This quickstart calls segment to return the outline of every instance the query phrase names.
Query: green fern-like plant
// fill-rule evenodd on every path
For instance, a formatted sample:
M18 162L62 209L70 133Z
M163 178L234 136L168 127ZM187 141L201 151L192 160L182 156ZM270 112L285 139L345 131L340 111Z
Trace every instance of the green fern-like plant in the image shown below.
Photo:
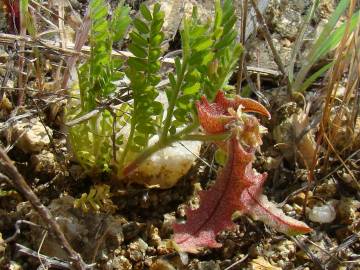
M115 81L126 75L130 82L132 100L117 107L115 112L105 108L88 120L70 128L70 143L77 158L84 167L94 172L107 171L113 164L116 172L121 178L129 163L133 168L155 152L180 140L213 140L217 138L194 134L199 127L193 102L203 95L212 100L218 90L228 88L228 81L234 70L236 62L242 51L241 45L237 43L236 18L232 1L227 0L221 5L219 0L215 1L215 21L200 22L195 8L191 17L185 19L181 33L182 57L175 59L174 72L168 75L170 83L164 94L156 88L161 79L160 70L161 46L165 36L162 30L164 14L156 3L151 10L143 3L140 7L140 15L132 20L133 29L129 35L130 41L128 47L133 56L129 57L124 68L123 62L113 58L111 52L113 42L122 39L130 21L128 14L129 9L120 4L111 19L107 21L108 9L103 0L92 0L90 5L92 25L90 39L91 50L89 59L78 70L80 107L77 103L69 111L67 120L78 119L94 110L116 91ZM159 100L167 99L166 105Z
M128 47L129 51L135 56L129 58L127 62L128 66L126 70L126 76L130 79L133 98L133 107L130 124L131 124L130 131L126 144L121 155L120 164L124 163L126 156L130 150L138 152L143 148L147 146L150 138L157 133L159 125L159 118L163 112L162 104L156 100L158 93L156 86L160 81L159 71L161 63L159 59L161 55L161 44L164 38L164 34L161 30L164 22L164 14L160 9L160 5L155 3L152 13L143 3L140 7L142 18L135 18L133 21L134 29L130 34L131 42Z
M78 71L79 84L74 86L73 94L80 98L80 104L75 99L70 105L67 114L67 121L78 118L92 111L103 101L116 91L116 86L114 82L124 77L124 73L120 71L124 61L112 56L112 47L113 43L122 40L130 23L130 18L128 14L130 9L121 2L115 10L111 19L108 21L109 7L104 0L92 0L90 3L90 16L91 20L90 41L91 50L90 55L86 62L81 65ZM73 152L79 161L86 169L90 169L94 171L104 171L108 170L112 157L111 147L113 146L111 141L113 121L113 115L112 111L105 109L90 119L69 129L69 139ZM123 116L122 110L119 110L119 117Z
M232 1L226 0L222 6L219 0L215 0L215 22L211 22L201 23L198 17L196 7L193 11L192 17L184 20L183 30L181 31L182 51L182 58L175 58L175 74L169 73L170 86L166 90L166 94L168 101L168 107L166 113L166 117L158 129L159 140L152 145L145 148L125 171L128 172L134 168L155 152L177 141L184 140L206 140L223 139L206 136L199 136L191 134L199 127L195 116L194 101L199 99L202 94L212 99L218 90L228 88L228 81L233 72L237 60L242 52L242 46L236 41L237 33L235 29L236 18Z
M215 1L215 20L213 24L209 23L201 24L198 18L196 8L193 12L192 17L184 20L184 28L181 33L182 43L182 62L178 57L175 61L176 65L176 76L170 73L169 78L171 86L167 91L167 95L169 102L169 109L164 124L162 135L163 141L168 136L168 132L174 135L177 127L189 122L189 112L193 112L194 101L199 99L201 95L205 95L211 100L218 90L226 88L229 78L232 73L237 60L241 53L241 45L236 42L237 33L235 29L236 17L234 13L234 9L231 1L225 1L223 6L220 5L220 1ZM172 122L172 116L177 120Z
M170 86L166 90L166 95L168 102L166 117L162 122L163 109L164 105L154 99L159 95L156 85L160 80L158 73L160 66L159 58L161 54L160 46L163 39L161 28L163 21L163 15L158 4L154 5L152 14L145 5L140 5L141 17L134 20L134 30L130 35L132 42L129 46L129 50L135 55L128 60L128 68L125 74L130 78L134 99L130 131L127 143L122 153L119 164L120 172L124 165L136 157L135 163L139 163L153 153L179 140L192 138L197 139L209 139L205 137L194 137L190 134L197 129L198 125L195 119L194 101L199 99L201 95L205 95L211 99L219 89L226 88L229 79L242 50L241 45L236 42L237 33L235 29L236 18L231 1L227 1L221 6L220 1L216 1L215 16L215 22L201 23L195 8L191 18L185 19L183 29L181 33L182 47L182 59L175 58L175 74L169 73ZM150 137L158 134L159 140L152 145L148 145Z

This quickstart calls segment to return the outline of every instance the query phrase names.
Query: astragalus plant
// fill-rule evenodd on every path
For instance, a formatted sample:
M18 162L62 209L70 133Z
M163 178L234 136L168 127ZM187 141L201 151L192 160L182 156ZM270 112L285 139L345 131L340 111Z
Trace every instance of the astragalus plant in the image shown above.
M228 0L221 5L219 1L215 1L215 21L200 22L195 8L191 17L184 19L181 35L182 56L175 58L175 69L167 74L170 84L163 93L157 86L162 77L160 69L164 35L162 29L164 14L156 3L150 11L144 4L140 8L140 14L130 22L128 14L129 8L120 4L116 9L111 19L108 19L109 9L104 0L92 0L90 4L91 29L90 34L90 56L78 69L78 85L73 86L73 94L79 93L80 102L75 99L68 105L67 118L68 122L84 118L89 114L94 116L70 128L69 140L74 155L85 169L93 174L109 171L119 179L134 172L141 175L141 164L155 153L163 153L163 159L153 159L152 166L162 162L159 166L164 168L171 163L169 156L177 156L168 152L173 144L180 141L213 140L213 136L198 134L199 128L194 102L204 95L211 100L219 89L229 89L228 81L234 70L235 65L242 51L241 45L236 42L237 33L235 29L236 18L232 2ZM112 44L123 39L129 23L132 27L129 37L128 49L133 55L124 62L112 56ZM125 75L130 80L129 91L120 90L116 85ZM163 187L171 187L180 176L171 175L170 180L162 185L160 179L159 185ZM150 175L150 178L160 178L169 176ZM182 170L183 175L191 165ZM146 184L157 184L149 180ZM109 104L110 100L118 102Z

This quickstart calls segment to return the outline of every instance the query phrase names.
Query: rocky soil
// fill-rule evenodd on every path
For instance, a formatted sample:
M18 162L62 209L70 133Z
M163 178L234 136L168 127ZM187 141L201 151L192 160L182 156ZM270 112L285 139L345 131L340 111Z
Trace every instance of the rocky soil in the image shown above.
M289 100L278 79L279 71L266 42L260 32L250 35L246 43L247 63L250 67L267 69L261 78L263 93L273 118L269 121L263 118L262 123L269 131L264 140L264 144L255 164L257 171L269 173L265 191L268 197L279 203L285 213L305 222L315 230L310 235L290 237L277 233L245 216L235 217L236 229L218 234L218 241L224 245L220 248L205 250L196 255L177 252L170 240L173 234L171 225L174 221L184 219L186 206L198 207L197 191L210 187L217 175L213 168L219 167L213 160L215 145L203 145L201 156L212 168L198 160L186 176L172 189L147 189L140 185L115 182L105 175L95 179L87 175L72 156L66 141L66 131L62 126L65 97L50 94L56 77L56 68L49 64L60 61L57 55L45 54L50 59L44 77L50 90L45 94L27 91L26 105L14 110L14 91L8 91L0 106L0 119L1 146L5 148L18 169L43 203L52 213L71 244L94 269L141 269L162 270L185 269L207 270L254 269L258 270L295 269L360 269L360 188L340 162L334 160L326 172L318 172L315 183L308 184L307 155L312 153L315 144L316 128L309 132L302 139L301 157L294 149L293 135L301 132L319 115L315 105L309 113L309 117L305 117L305 102L317 102L316 87L297 100ZM45 269L48 262L52 267L65 270L69 258L53 235L45 229L43 221L27 202L7 183L0 179L0 269ZM265 15L274 44L284 64L288 62L298 29L312 1L280 0L270 0ZM179 18L188 13L192 4L198 4L199 14L211 16L213 9L212 1L165 1L161 3L168 16L165 27L169 41L167 45L168 53L179 49L178 30L181 25ZM15 89L17 73L8 65L14 65L12 46L0 42L0 80L7 89ZM302 50L305 54L334 9L335 1L324 0L304 37L307 41ZM356 145L350 169L360 179L359 166L360 154ZM70 0L75 14L82 15L87 5L86 1ZM91 187L102 191L92 201L80 199L83 193L88 193ZM0 17L0 33L10 31L2 13ZM136 9L140 1L126 1ZM53 256L60 260L52 261Z

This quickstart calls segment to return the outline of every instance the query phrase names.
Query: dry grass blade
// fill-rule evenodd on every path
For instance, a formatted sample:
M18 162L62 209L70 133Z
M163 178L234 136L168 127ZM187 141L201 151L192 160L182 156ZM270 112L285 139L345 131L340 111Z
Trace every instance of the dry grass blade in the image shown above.
M330 71L328 82L325 88L326 94L325 104L320 127L320 135L324 146L326 150L325 159L324 170L326 170L329 164L329 160L332 155L335 155L336 159L340 160L360 190L360 185L357 181L355 176L345 163L342 157L348 151L355 150L358 146L357 139L360 133L359 120L359 97L358 89L359 85L360 55L359 40L360 28L359 23L356 30L352 34L349 30L350 24L350 20L348 20L345 32L335 54L334 65ZM347 17L350 18L355 11L355 1L351 1ZM343 73L348 77L344 83Z
M21 106L23 102L25 93L24 82L24 75L22 74L24 67L24 53L21 53L19 58L18 61L18 66L20 71L18 75L18 87L24 90L21 90L18 97L17 104L19 106ZM28 6L26 1L20 1L20 34L23 38L26 34L26 15L28 11ZM21 41L20 42L19 50L23 52L25 49L25 42Z
M291 80L292 82L294 75L294 68L297 57L299 53L304 39L305 33L309 25L311 20L313 17L315 13L315 11L318 6L320 2L320 0L315 0L311 8L306 16L304 21L299 30L299 32L292 51L291 56L287 70L290 82Z
M88 34L90 30L91 25L90 16L90 11L89 6L83 19L83 22L81 26L77 32L76 35L74 47L76 54L69 57L67 61L67 67L68 67L65 71L65 72L61 86L62 90L67 88L67 84L70 77L70 73L71 71L74 67L78 58L79 54L88 38Z

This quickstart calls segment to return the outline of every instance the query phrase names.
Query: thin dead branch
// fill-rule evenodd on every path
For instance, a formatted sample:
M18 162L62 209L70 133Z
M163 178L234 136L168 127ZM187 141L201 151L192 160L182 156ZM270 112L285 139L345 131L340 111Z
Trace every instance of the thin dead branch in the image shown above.
M241 31L240 42L245 45L246 32L247 16L248 4L248 0L243 0L241 6ZM242 82L242 79L244 71L244 64L246 52L245 52L240 55L240 56L238 64L237 80L236 91L237 94L240 94Z
M312 261L317 268L318 269L325 270L325 269L322 264L322 263L317 256L315 256L305 243L303 241L296 237L290 237L297 245L298 247L304 251L304 253L308 255L308 256Z
M76 35L74 47L75 52L78 53L81 51L84 45L88 38L88 34L90 30L91 23L90 16L90 8L88 7L81 26L77 32ZM73 69L78 59L78 54L70 56L67 60L67 69L65 69L63 80L61 84L61 89L65 89L67 88L67 84L70 77L71 72ZM63 43L64 48L66 49L67 45Z
M69 270L73 269L73 267L71 263L55 258L46 256L37 252L20 244L16 243L15 246L15 250L18 254L28 256L37 259L41 260L47 269L60 269Z
M45 229L43 226L39 225L29 221L25 220L17 220L15 224L15 230L14 234L4 240L5 243L8 243L14 241L21 232L20 225L25 224L35 227ZM7 180L10 184L11 182L11 180L7 178Z
M237 266L246 260L249 256L249 254L246 254L244 257L238 260L223 270L228 270L232 269L236 266Z
M289 78L285 69L285 67L275 47L269 30L267 26L264 18L260 10L259 9L255 0L251 0L252 5L255 11L257 20L261 28L265 38L272 52L274 59L274 60L287 83L288 87L287 87L289 95L291 95L291 91Z

